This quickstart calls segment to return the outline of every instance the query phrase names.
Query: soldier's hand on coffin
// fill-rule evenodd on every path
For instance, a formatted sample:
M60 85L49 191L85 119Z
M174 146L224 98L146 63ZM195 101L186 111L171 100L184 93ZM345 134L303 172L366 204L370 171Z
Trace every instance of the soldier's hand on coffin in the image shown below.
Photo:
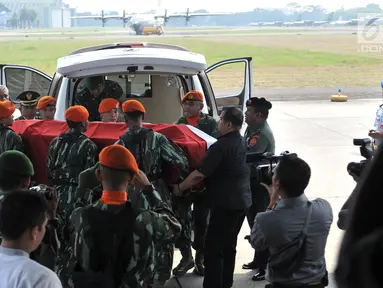
M180 189L178 184L173 184L172 187L172 192L175 196L179 197L183 196L183 192Z
M55 188L51 187L47 187L45 192L44 193L46 199L48 204L47 203L48 209L48 219L50 220L55 218L56 216L56 211L58 206L58 202L57 191Z
M136 186L137 188L142 190L146 187L151 185L150 182L145 174L140 170L139 169L139 173L134 176L132 182L132 184Z

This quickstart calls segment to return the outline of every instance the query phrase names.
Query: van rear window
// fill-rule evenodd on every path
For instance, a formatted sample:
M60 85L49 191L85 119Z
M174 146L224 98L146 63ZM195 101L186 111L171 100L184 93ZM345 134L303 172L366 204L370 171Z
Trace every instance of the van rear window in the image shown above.
M113 93L115 94L113 98L116 98L124 101L130 98L152 98L152 90L151 75L147 74L124 74L122 75L113 75L103 76L105 83L106 84L102 84L102 80L98 81L96 79L92 81L90 88L93 89L103 88L103 85L107 86L103 90L114 90ZM76 88L75 95L78 95L89 89L89 81L85 79L81 79Z

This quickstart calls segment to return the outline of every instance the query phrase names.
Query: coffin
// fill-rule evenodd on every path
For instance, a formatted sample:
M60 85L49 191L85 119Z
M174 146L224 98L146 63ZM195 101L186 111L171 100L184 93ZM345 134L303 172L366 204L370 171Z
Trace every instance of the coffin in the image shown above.
M68 130L68 127L64 121L21 120L14 122L12 129L22 137L25 147L25 152L32 162L35 170L35 181L39 184L49 184L46 173L46 163L48 146L51 141L62 133ZM192 169L198 165L204 156L209 144L203 137L203 133L197 133L186 125L162 124L144 124L144 127L151 128L155 131L163 134L173 141L183 149L188 157L189 165ZM100 150L106 146L114 144L125 131L129 127L124 123L115 123L89 122L88 130L85 134L97 145ZM174 172L174 169L168 168Z

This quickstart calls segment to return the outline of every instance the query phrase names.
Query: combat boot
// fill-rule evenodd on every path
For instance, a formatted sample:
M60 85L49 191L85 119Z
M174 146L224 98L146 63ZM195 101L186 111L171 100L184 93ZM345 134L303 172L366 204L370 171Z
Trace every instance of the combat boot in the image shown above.
M179 277L181 277L185 275L188 271L194 267L194 260L192 255L191 246L190 247L189 245L184 248L181 248L180 250L182 257L182 258L178 266L173 269L173 275Z
M204 260L204 256L203 252L199 251L196 251L195 262L195 268L193 272L198 275L200 276L204 276L205 274Z

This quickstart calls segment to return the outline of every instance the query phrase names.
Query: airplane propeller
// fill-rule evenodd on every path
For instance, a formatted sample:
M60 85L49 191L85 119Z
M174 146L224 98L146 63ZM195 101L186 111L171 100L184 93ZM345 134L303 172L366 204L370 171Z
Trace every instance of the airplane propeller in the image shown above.
M167 23L169 19L169 17L167 15L167 9L165 9L164 20L164 25L165 27Z
M102 22L102 26L104 29L105 25L105 24L107 20L104 16L104 9L103 11L102 9L101 14L102 20L101 18Z
M190 20L191 16L189 16L189 12L190 12L189 8L187 8L185 20L185 26L188 26L188 24Z

